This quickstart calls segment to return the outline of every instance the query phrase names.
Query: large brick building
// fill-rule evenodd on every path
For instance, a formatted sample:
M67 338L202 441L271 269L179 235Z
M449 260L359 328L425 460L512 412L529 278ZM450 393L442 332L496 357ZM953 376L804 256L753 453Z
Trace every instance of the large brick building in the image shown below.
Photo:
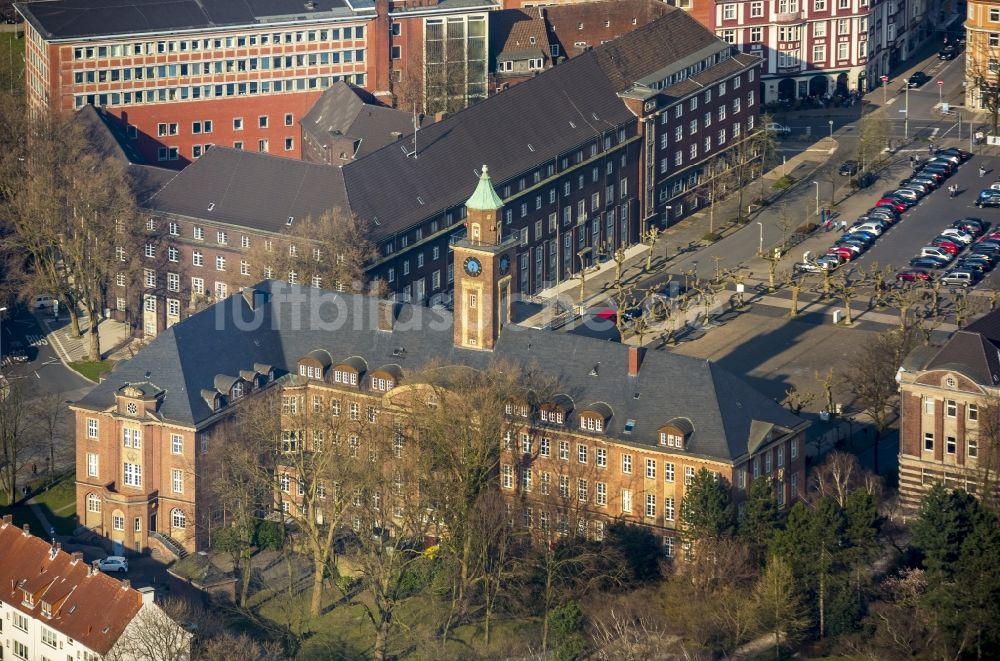
M664 16L615 40L587 51L516 86L372 152L336 165L313 164L217 147L141 202L156 228L143 267L152 274L136 284L123 281L109 293L110 307L152 336L186 315L193 300L209 293L221 298L265 275L251 270L247 254L259 241L280 241L289 224L339 206L365 222L379 254L367 270L403 300L430 303L449 299L453 281L451 242L466 216L461 182L475 183L482 160L494 164L491 174L504 201L504 232L517 238L511 269L514 293L531 295L560 282L622 247L636 243L650 224L668 225L700 206L707 164L742 144L757 127L759 59L738 53L681 11L670 8Z
M651 527L672 554L685 486L700 468L708 468L732 485L737 502L753 478L773 478L779 503L787 506L804 486L803 432L807 424L713 363L662 352L653 352L576 335L519 327L509 323L517 238L503 222L505 206L483 166L474 195L466 201L465 236L454 242L455 313L268 281L223 299L211 308L170 327L76 404L77 500L81 523L120 549L168 548L176 543L190 550L203 548L224 513L212 509L205 494L203 463L220 423L267 391L280 390L283 413L332 411L330 420L346 425L352 449L372 428L398 429L410 400L395 393L409 391L425 366L461 366L484 371L495 365L536 365L554 377L560 391L539 401L511 402L507 413L513 421L494 478L522 512L525 526L562 518L536 502L532 484L572 487L578 529L600 537L605 521L620 518ZM283 450L314 450L296 430L281 431ZM403 458L403 444L396 453L366 455L389 463ZM281 490L294 503L293 476ZM417 480L414 474L400 470L399 481Z
M130 3L94 3L87 0L54 0L15 5L25 20L27 96L32 108L65 111L91 104L104 108L125 127L148 161L178 168L197 158L214 144L299 158L298 124L324 89L341 80L366 88L390 103L401 93L430 112L458 109L486 97L488 12L496 6L491 0L363 0L266 0L262 2L136 0Z
M1000 312L994 312L955 332L942 348L920 347L907 357L898 373L902 401L899 457L901 502L906 509L916 510L923 495L934 483L975 493L988 483L996 490L997 452L997 398L1000 394Z
M966 108L988 112L997 107L997 102L1000 97L1000 1L968 1L966 28L965 83Z

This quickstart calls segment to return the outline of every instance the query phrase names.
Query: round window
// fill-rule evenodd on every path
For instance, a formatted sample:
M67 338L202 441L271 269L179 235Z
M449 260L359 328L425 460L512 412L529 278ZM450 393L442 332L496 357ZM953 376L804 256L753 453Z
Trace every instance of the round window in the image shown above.
M137 411L137 405L133 402L131 402L127 404L127 410L129 414L135 414Z
M950 388L955 388L957 384L957 380L951 377L946 378L946 386Z

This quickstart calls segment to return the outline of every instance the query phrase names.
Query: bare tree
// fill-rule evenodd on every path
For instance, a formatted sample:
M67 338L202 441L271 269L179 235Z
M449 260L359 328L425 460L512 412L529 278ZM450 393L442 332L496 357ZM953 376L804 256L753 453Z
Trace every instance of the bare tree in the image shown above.
M273 642L263 642L245 633L236 634L229 632L224 632L202 643L196 657L200 661L283 661L287 658L281 650L281 646Z
M786 405L792 413L798 415L803 409L814 401L816 396L815 393L805 393L801 392L794 386L790 386L786 391L782 404Z
M365 266L376 254L374 246L368 238L368 226L355 215L334 207L317 218L294 219L289 229L279 238L258 241L250 248L249 259L253 275L285 280L295 284L336 289L340 291L361 291L370 288L365 281ZM376 290L371 292L375 297L382 294L376 283Z
M17 498L17 480L19 471L30 462L35 448L34 417L31 411L26 390L20 381L17 380L0 385L4 389L0 393L0 424L0 483L8 496L8 505L13 505Z
M765 572L755 586L753 594L758 630L762 633L773 634L776 659L780 660L780 646L783 636L786 642L791 642L799 637L805 630L808 624L805 609L795 589L793 574L790 567L782 558L776 556L769 559Z
M39 434L39 439L45 450L47 465L51 472L48 477L51 481L57 472L60 464L67 463L72 465L74 445L67 438L68 409L62 393L50 393L37 396L32 403L31 413L36 423L35 428Z
M881 482L877 475L863 469L855 455L839 452L833 452L827 456L823 463L814 470L811 475L812 494L815 500L829 498L841 508L846 506L848 495L859 488L879 499L881 492Z
M192 621L191 617L195 612L187 602L176 598L169 598L161 607L155 604L144 604L137 614L124 630L112 649L105 658L109 661L188 661L191 657L192 635L179 623Z
M846 325L853 325L853 320L851 304L859 295L859 288L862 282L853 271L849 271L839 270L831 282L834 296L843 302L845 311L845 321Z
M891 128L884 109L874 109L870 112L865 112L866 104L862 104L862 114L858 122L858 133L857 154L859 174L870 169L878 163L891 135Z

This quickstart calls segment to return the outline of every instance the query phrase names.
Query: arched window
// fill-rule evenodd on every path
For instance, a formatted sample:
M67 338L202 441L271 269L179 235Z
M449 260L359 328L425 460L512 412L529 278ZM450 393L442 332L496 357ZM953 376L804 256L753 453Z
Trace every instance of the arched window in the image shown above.
M101 500L99 496L93 493L89 493L86 498L86 503L87 511L92 512L101 512Z
M185 513L180 509L176 508L171 511L171 527L175 529L186 529L186 518Z

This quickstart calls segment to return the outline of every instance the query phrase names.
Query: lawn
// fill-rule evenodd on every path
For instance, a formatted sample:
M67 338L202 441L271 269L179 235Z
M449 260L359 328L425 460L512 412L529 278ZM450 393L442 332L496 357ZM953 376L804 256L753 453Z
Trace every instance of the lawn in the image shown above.
M77 526L75 517L76 491L74 474L70 473L61 478L48 489L36 495L33 501L43 509L47 519L60 535L71 535Z
M98 382L100 375L110 371L114 365L114 361L105 360L103 361L78 361L69 363L69 366L84 377L94 382Z
M537 620L525 618L495 620L492 627L490 646L484 645L481 623L455 628L444 649L435 634L446 615L447 602L429 596L421 595L403 602L397 609L389 642L390 657L434 660L460 658L498 658L527 655L531 645L538 648L540 639L540 627ZM375 630L360 603L338 605L311 622L302 613L308 602L308 591L290 599L286 593L279 594L260 607L259 614L294 630L308 631L297 657L301 660L324 659L361 659L370 657Z
M24 60L24 39L20 34L13 32L1 32L0 37L0 91L7 93L13 92L19 95L23 94L24 86L23 82Z

